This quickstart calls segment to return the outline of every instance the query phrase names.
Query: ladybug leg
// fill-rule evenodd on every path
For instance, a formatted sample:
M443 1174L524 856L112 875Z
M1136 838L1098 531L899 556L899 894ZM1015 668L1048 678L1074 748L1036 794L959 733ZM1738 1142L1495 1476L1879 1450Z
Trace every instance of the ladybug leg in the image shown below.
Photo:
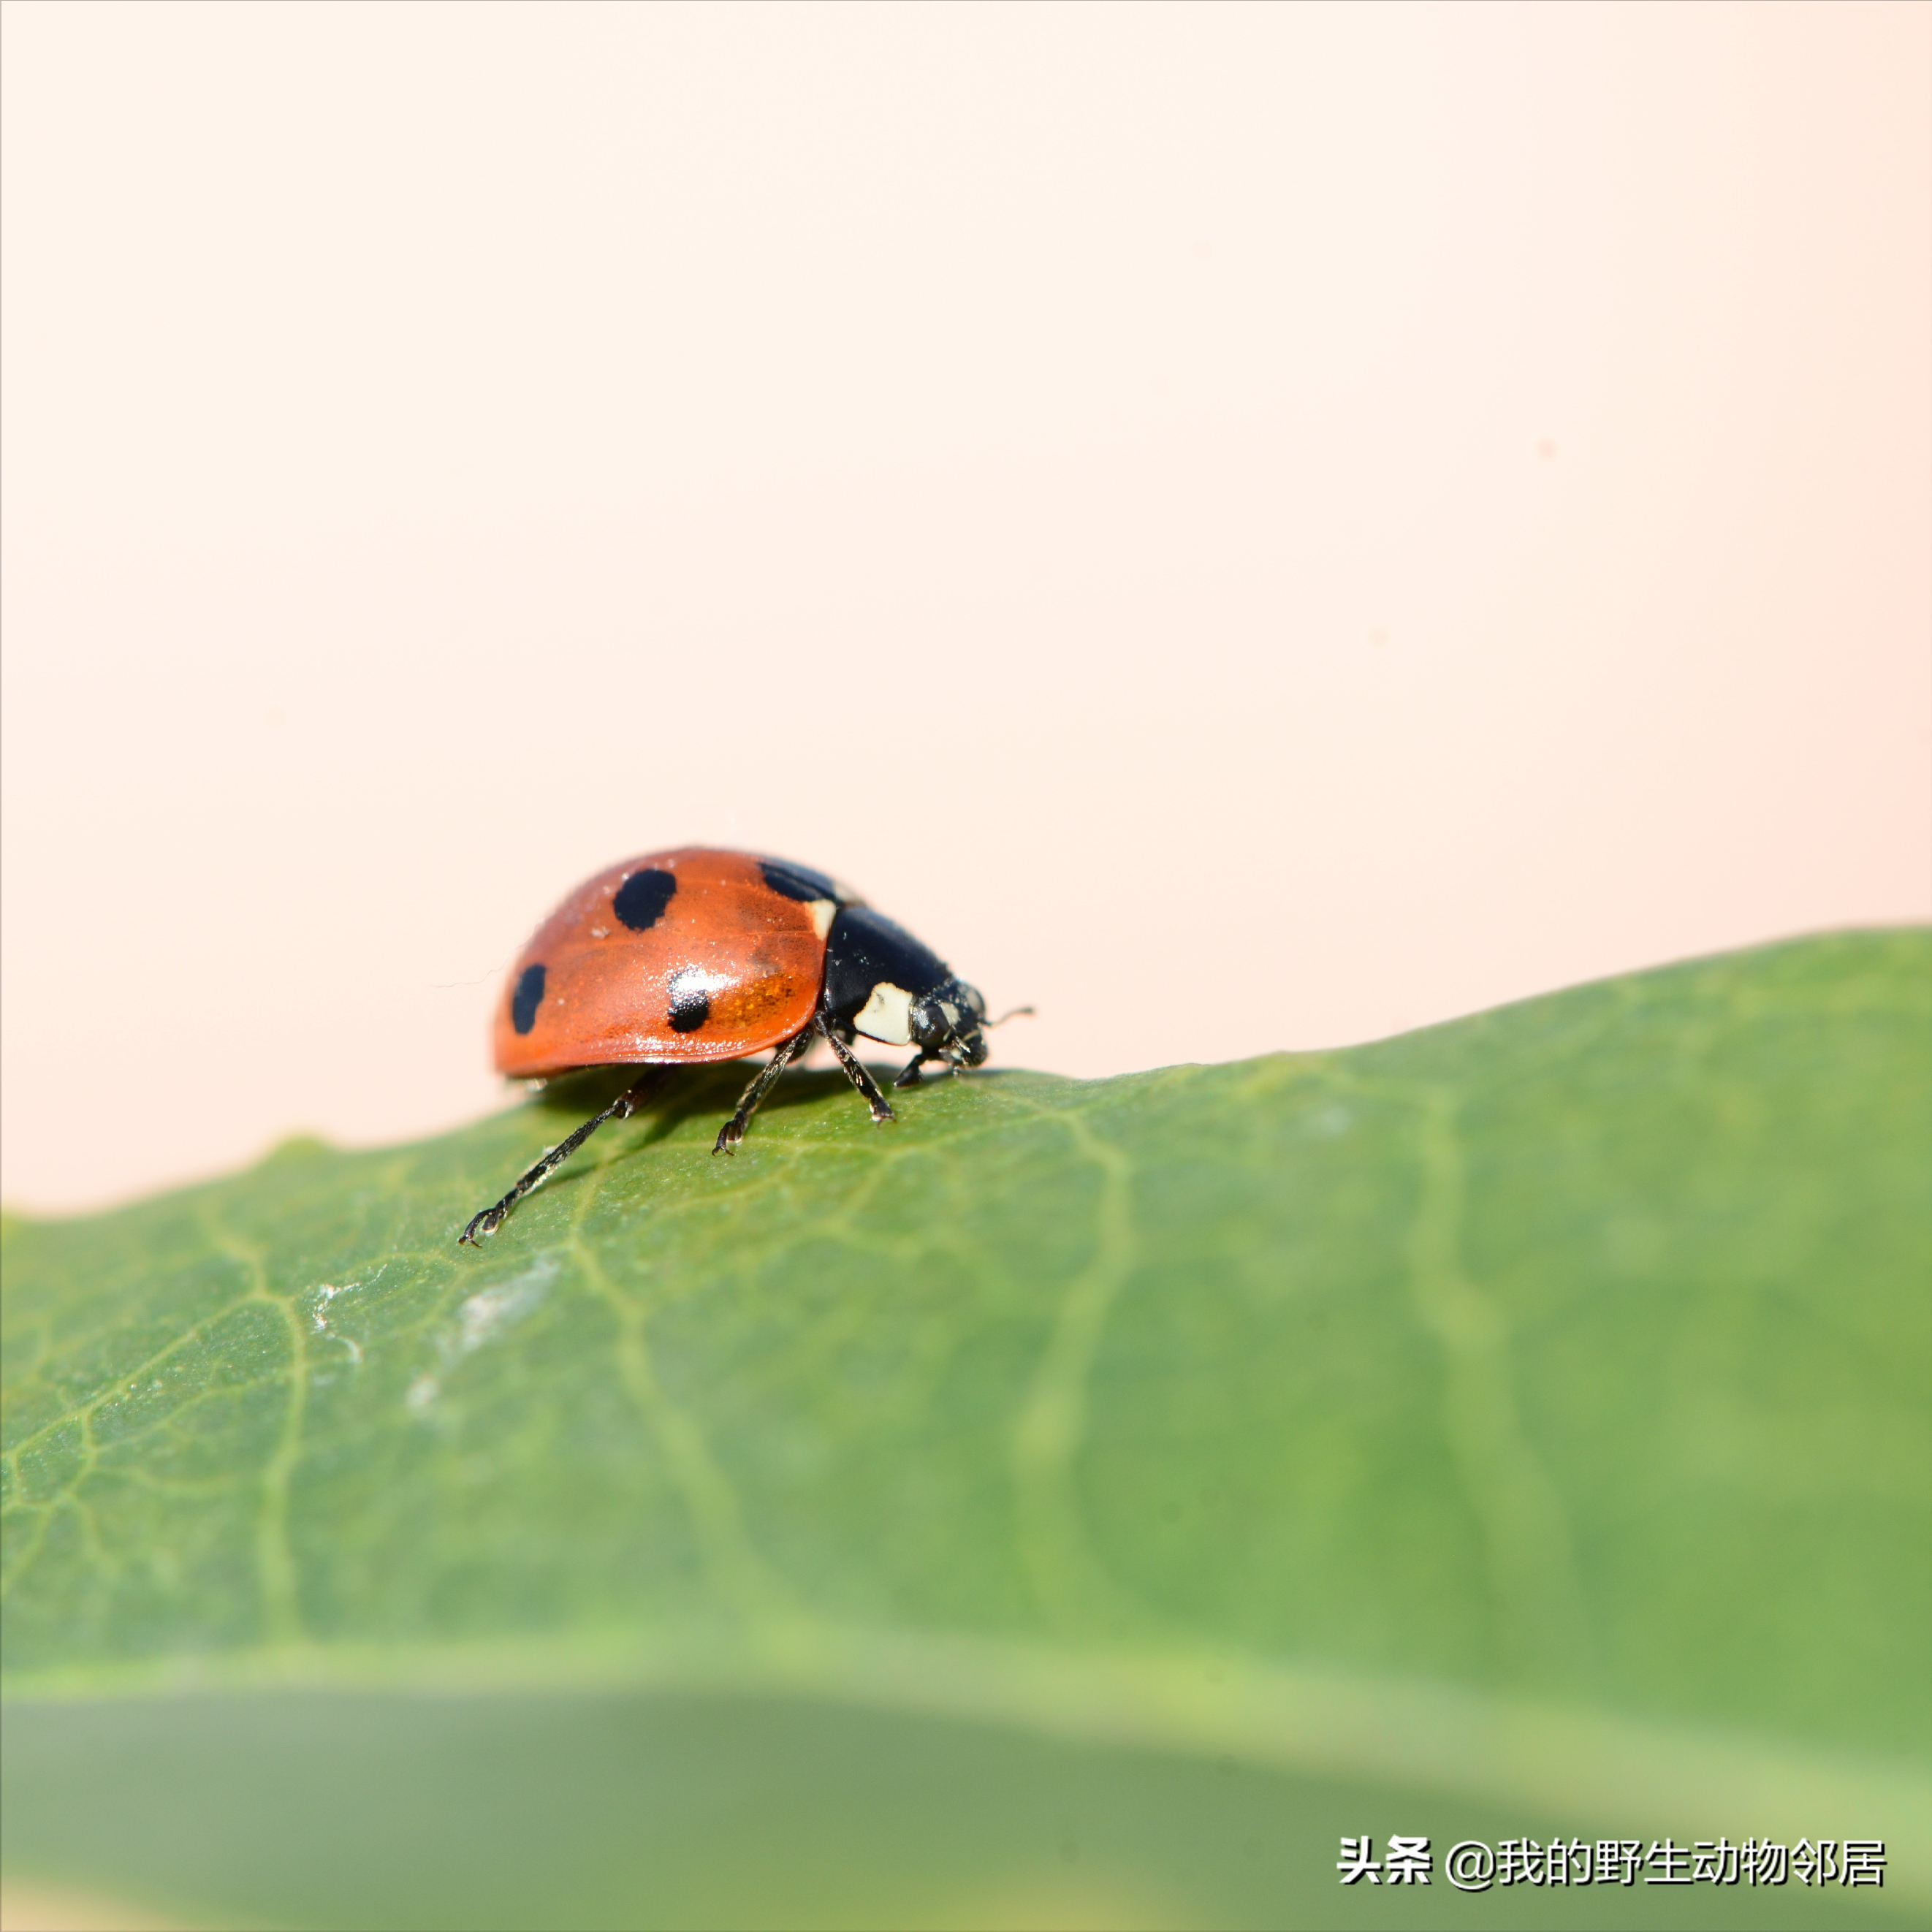
M778 1048L770 1060L748 1084L732 1118L719 1132L713 1148L714 1154L734 1153L764 1096L794 1059L806 1051L817 1034L816 1021Z
M922 1082L922 1068L928 1057L922 1051L916 1054L893 1082L895 1090L920 1084Z
M868 1102L874 1124L891 1122L896 1118L886 1099L838 1030L820 1021L821 1028L848 1077Z
M618 1098L558 1144L524 1173L500 1202L472 1217L458 1238L459 1243L479 1246L482 1238L495 1232L514 1205L564 1162L601 1126L609 1120L627 1118L652 1096L670 1070L666 1066L654 1066Z

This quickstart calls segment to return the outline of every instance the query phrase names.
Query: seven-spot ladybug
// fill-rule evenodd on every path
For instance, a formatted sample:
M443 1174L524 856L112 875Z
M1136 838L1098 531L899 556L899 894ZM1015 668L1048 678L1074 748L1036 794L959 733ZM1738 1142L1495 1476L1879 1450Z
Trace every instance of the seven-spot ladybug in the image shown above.
M855 1035L916 1048L895 1085L915 1084L926 1061L944 1061L956 1072L986 1059L985 1001L926 946L823 874L798 865L735 852L692 847L634 859L601 872L574 892L541 926L514 965L494 1027L494 1064L505 1075L537 1077L588 1066L641 1063L652 1070L532 1166L500 1202L471 1219L459 1239L472 1245L498 1228L509 1210L608 1119L628 1118L676 1064L727 1060L775 1048L717 1138L713 1152L734 1152L758 1104L784 1068L822 1035L880 1123L894 1119L891 1106L850 1048Z

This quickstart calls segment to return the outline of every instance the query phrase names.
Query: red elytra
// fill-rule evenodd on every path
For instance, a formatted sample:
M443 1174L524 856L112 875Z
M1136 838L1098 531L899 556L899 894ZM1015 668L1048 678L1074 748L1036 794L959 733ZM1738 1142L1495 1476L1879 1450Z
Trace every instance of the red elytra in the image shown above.
M592 1065L724 1061L781 1044L812 1022L823 982L827 929L838 905L853 902L830 880L797 868L783 868L788 884L824 888L806 900L776 890L764 876L768 862L742 853L688 847L633 859L601 872L573 892L542 925L518 956L495 1017L492 1048L496 1070L511 1076L539 1076ZM694 1013L700 992L709 1010L698 1027L674 1023ZM640 892L632 880L668 881Z

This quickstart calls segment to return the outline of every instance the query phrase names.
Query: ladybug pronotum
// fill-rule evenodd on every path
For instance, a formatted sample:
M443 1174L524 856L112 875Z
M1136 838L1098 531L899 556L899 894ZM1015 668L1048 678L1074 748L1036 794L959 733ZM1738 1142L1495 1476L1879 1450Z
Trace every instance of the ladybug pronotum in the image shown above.
M786 1067L822 1036L880 1124L895 1118L890 1103L852 1050L856 1036L916 1049L894 1085L916 1084L927 1062L943 1063L956 1072L986 1059L985 1001L930 950L824 874L800 865L731 851L688 847L632 860L600 872L572 892L539 928L513 966L494 1023L494 1060L499 1072L532 1078L596 1066L642 1064L648 1072L530 1168L499 1203L472 1217L458 1239L473 1246L607 1120L626 1118L649 1099L675 1066L727 1060L772 1049L716 1138L714 1153L734 1152L758 1106Z

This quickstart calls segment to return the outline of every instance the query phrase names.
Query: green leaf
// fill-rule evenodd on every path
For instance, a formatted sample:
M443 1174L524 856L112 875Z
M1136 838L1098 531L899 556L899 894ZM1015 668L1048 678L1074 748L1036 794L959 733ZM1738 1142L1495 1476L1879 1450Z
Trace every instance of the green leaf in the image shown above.
M1932 1898L1932 1455L1926 1372L1932 1239L1932 937L1918 932L1817 938L1595 985L1362 1048L1081 1082L1012 1072L918 1089L878 1130L836 1075L790 1079L731 1162L709 1152L737 1076L694 1077L658 1115L607 1128L476 1254L454 1233L613 1087L588 1081L421 1147L352 1154L296 1142L236 1178L78 1222L10 1223L5 1245L6 1852L17 1868L214 1922L298 1924L1536 1923L1547 1894L1340 1887L1337 1834L1586 1838L1884 1839L1883 1891L1596 1886L1565 1895L1562 1923L1874 1924ZM160 1096L103 1120L101 1132L165 1132Z

